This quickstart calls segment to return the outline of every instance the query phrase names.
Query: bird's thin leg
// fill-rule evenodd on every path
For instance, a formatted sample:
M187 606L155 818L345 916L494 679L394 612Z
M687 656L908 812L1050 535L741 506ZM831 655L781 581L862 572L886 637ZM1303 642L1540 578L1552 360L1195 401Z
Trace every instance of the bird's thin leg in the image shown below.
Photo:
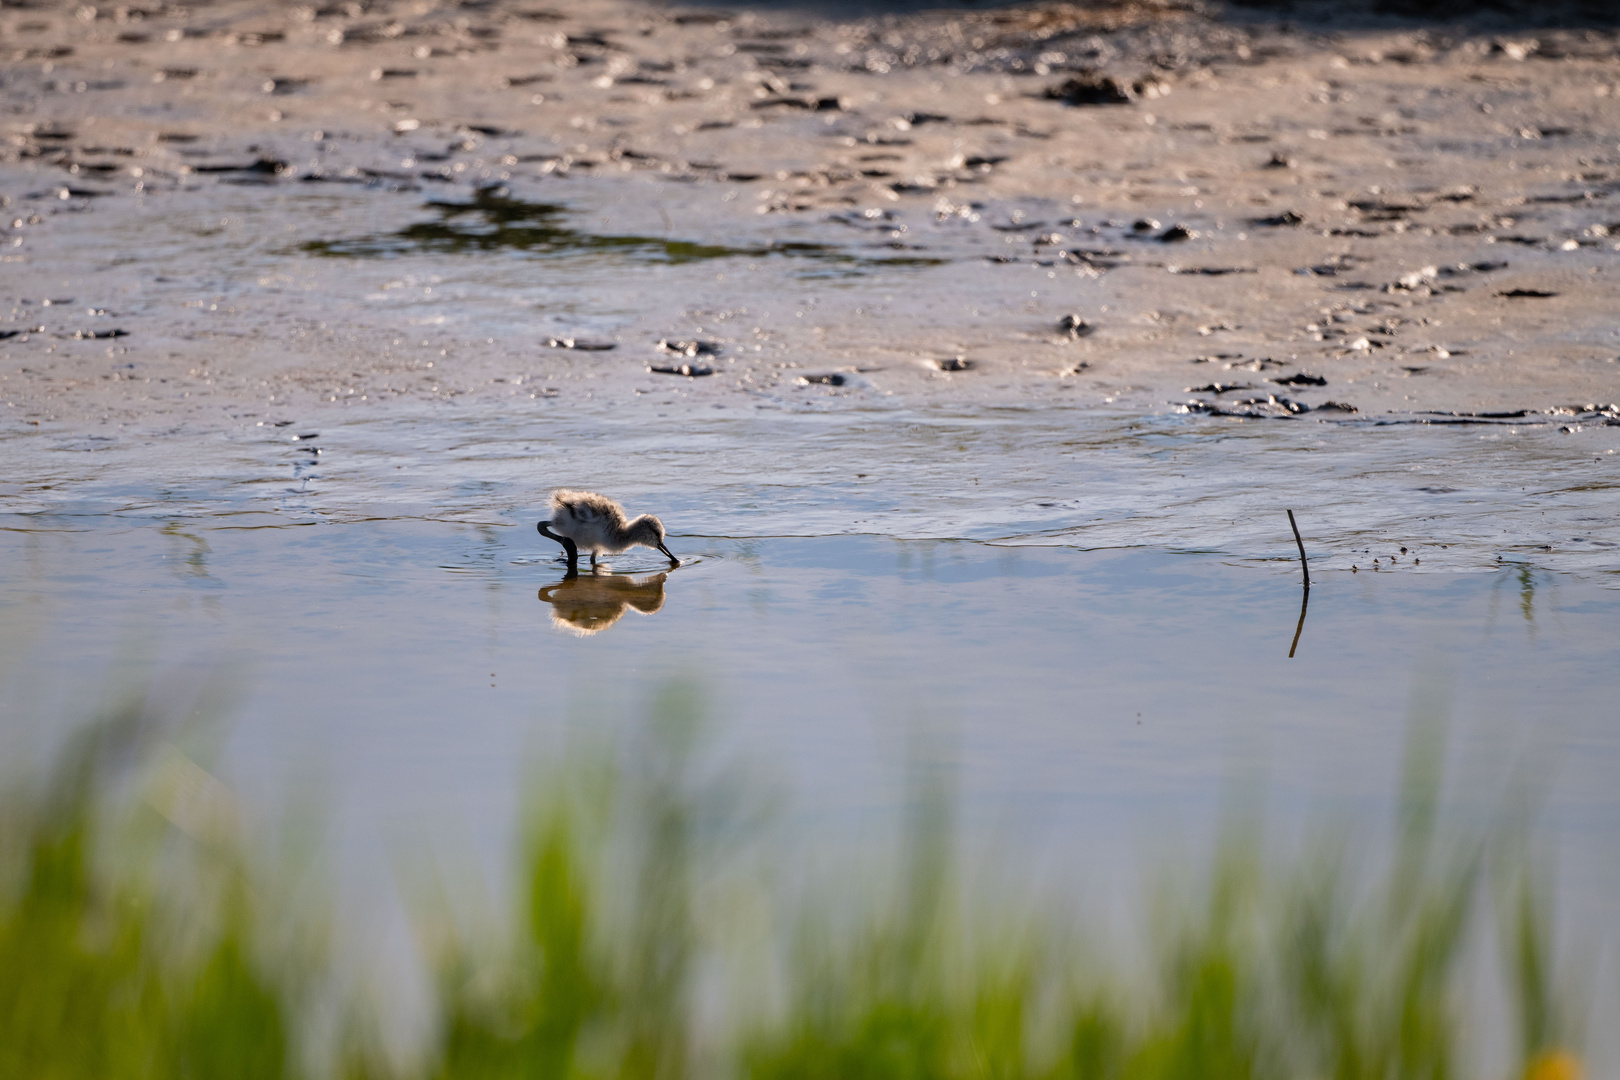
M590 554L590 565L594 568L597 564L597 553L593 550Z
M577 546L572 539L553 533L548 528L550 521L542 521L537 524L537 529L541 535L561 543L567 555L569 570L577 570L578 554Z

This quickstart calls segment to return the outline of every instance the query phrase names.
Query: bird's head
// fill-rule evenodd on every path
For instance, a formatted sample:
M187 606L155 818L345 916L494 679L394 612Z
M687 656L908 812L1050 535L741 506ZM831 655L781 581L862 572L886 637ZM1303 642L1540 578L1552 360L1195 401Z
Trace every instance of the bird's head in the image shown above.
M652 547L662 546L666 531L659 518L651 515L641 515L632 520L627 527L628 538L634 543Z
M630 542L658 549L669 559L672 566L680 563L664 544L665 530L661 521L656 517L651 515L641 515L630 522L627 530Z

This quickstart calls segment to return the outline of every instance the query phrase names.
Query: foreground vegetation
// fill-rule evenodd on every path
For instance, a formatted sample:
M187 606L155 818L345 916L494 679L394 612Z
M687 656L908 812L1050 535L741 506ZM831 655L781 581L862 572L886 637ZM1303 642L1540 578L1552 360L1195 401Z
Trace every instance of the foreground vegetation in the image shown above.
M1546 900L1520 830L1474 836L1446 826L1438 805L1440 749L1432 725L1414 728L1391 857L1382 871L1355 870L1353 837L1324 835L1290 866L1262 853L1256 828L1230 828L1200 885L1170 891L1152 925L1152 960L1110 967L1065 919L980 901L961 871L942 788L919 778L893 882L833 907L818 882L867 878L850 870L806 873L798 915L760 914L761 898L794 892L776 883L795 856L765 843L747 860L736 787L694 765L695 709L677 693L662 704L635 754L584 754L543 791L527 824L509 925L479 925L423 900L423 958L438 987L432 1030L406 1048L375 1035L364 993L344 990L291 860L254 857L223 787L130 715L95 726L67 752L48 782L11 791L0 811L0 1078L123 1080L127 1078L617 1078L752 1077L761 1080L1020 1080L1270 1080L1445 1080L1477 1074L1464 1001L1479 979L1498 980L1517 1020L1515 1060L1489 1074L1572 1080L1580 1074L1566 1000L1555 988ZM1464 963L1483 952L1505 958L1489 965Z

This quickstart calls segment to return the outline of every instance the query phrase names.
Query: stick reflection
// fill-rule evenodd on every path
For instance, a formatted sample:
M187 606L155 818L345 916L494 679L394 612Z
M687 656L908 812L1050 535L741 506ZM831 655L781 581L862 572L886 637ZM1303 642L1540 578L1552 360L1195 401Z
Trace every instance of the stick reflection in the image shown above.
M1309 588L1308 584L1303 587L1301 607L1295 634L1288 655L1290 659L1294 658L1305 623L1309 597Z
M641 578L607 573L579 573L571 570L560 583L540 588L537 598L551 605L553 622L560 628L578 636L589 636L607 629L619 620L630 607L646 615L660 610L664 602L664 583L668 573L661 572Z

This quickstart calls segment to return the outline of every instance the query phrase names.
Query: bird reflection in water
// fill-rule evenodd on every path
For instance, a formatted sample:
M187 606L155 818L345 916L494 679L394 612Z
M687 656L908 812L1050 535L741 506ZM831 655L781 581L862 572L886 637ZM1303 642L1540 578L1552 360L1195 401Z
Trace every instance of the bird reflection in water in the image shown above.
M553 606L552 619L558 627L582 637L599 633L616 623L629 607L647 615L660 610L664 602L664 583L668 573L662 572L643 577L598 572L581 574L571 570L560 582L540 589L537 598Z

